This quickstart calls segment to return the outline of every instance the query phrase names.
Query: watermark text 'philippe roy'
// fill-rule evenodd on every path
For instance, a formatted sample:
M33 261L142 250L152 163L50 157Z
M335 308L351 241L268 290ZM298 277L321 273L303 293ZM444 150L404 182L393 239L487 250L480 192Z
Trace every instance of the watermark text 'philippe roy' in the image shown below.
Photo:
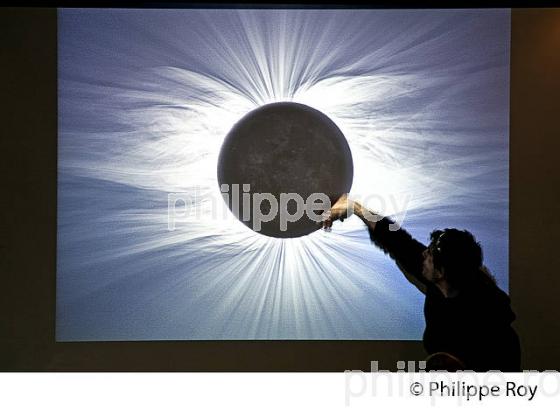
M263 224L278 218L281 231L287 231L289 223L297 222L304 217L319 224L329 217L332 205L329 196L323 193L312 193L306 199L297 193L282 193L275 195L271 193L251 192L250 184L222 184L220 188L222 199L213 195L209 196L203 196L200 189L195 189L189 192L173 193L168 194L168 230L176 230L177 222L193 217L200 217L200 205L203 199L212 201L221 200L230 205L231 211L237 218L244 222L251 222L253 231L259 232ZM394 217L394 222L389 227L391 231L399 230L406 215L407 207L410 201L410 196L400 199L392 195L387 195L388 202L383 196L372 194L364 197L351 196L351 200L356 201L375 204L375 212L364 210L364 216L368 221L376 222L383 218L384 211L390 208L402 210ZM223 216L218 209L227 209L211 202L211 217L217 219ZM347 216L352 216L351 201L348 202Z

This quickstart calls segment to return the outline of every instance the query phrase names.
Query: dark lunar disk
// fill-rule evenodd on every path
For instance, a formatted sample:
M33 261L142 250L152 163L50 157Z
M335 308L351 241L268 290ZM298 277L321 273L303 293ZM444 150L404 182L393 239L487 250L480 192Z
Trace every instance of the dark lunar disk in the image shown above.
M218 164L218 181L221 187L225 184L229 186L228 205L237 218L250 228L254 229L252 206L254 193L271 193L280 205L280 193L297 193L306 201L312 193L325 193L333 205L342 194L350 192L353 178L353 163L350 149L344 135L332 120L317 110L301 104L286 102L264 105L249 113L236 123L226 137L220 152ZM262 222L259 233L272 237L287 238L303 236L315 231L321 227L304 213L296 222L287 222L287 230L282 232L280 222L280 211L275 218L268 222ZM243 184L249 184L250 203L248 210L244 208L242 196L243 192ZM262 215L269 215L270 203L265 200L259 203ZM297 203L292 200L287 203L287 211L291 214L296 214ZM237 199L233 188L235 184L239 186Z

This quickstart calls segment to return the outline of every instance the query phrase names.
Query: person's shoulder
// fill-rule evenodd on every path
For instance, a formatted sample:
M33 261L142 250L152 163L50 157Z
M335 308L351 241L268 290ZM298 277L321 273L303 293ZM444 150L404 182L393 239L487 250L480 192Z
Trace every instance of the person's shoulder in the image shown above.
M491 283L487 282L478 285L473 288L473 296L479 298L484 301L487 301L497 303L510 303L510 299L509 295L505 292L494 282Z
M496 284L485 284L484 286L480 286L472 289L470 296L480 316L485 317L494 322L499 321L510 323L516 318L511 308L511 303L509 295L505 292Z
M431 282L428 281L427 280L425 284L426 288L426 292L425 293L427 298L434 299L443 299L445 298L442 292L438 287L438 286Z

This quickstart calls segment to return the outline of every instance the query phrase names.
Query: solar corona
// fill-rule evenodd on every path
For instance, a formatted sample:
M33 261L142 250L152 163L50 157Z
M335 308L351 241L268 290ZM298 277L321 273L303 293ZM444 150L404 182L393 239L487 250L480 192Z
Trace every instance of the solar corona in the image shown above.
M320 229L315 220L344 193L372 211L389 217L425 244L432 230L450 227L470 230L484 246L485 262L504 291L508 289L510 10L215 9L59 9L58 14L58 147L56 341L171 340L421 340L424 329L423 295L408 282L394 262L371 242L365 224L355 215L333 225L330 232Z

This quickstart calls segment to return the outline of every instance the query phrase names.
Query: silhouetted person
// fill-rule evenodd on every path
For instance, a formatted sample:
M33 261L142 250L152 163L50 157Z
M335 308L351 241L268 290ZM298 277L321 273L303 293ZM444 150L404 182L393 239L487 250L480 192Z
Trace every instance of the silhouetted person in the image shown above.
M336 219L342 221L353 213L363 220L367 226L372 242L390 256L409 280L426 295L424 307L426 326L423 338L424 346L431 359L432 367L441 368L447 360L454 360L453 370L461 369L461 364L465 369L479 371L497 370L504 371L520 371L520 348L518 336L510 325L515 318L510 306L510 300L506 293L499 289L494 279L483 265L482 249L470 232L454 229L436 230L431 233L431 242L427 247L416 240L404 229L390 230L388 226L394 222L376 215L344 196L333 206L322 226L328 229Z

